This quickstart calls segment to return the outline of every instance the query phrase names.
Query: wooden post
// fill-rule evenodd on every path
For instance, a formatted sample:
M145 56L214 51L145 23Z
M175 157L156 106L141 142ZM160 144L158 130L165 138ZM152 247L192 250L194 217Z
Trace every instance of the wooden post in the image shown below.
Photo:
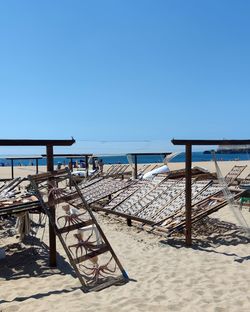
M36 159L36 174L38 174L38 159L36 157L35 161Z
M15 160L11 159L11 174L13 180L14 178L14 161Z
M88 177L88 166L89 168L88 163L88 155L85 155L85 159L86 173L86 177Z
M134 155L135 166L134 173L134 178L137 179L137 171L138 173L137 164L137 155Z
M132 220L129 218L127 218L127 226L131 227L132 225Z
M192 230L191 219L192 211L191 207L192 203L192 192L191 179L192 173L191 169L192 161L192 145L187 143L186 148L186 234L185 232L186 238L186 245L191 247L192 243Z
M56 258L56 236L54 230L54 229L51 223L49 223L49 238L50 258L50 266L52 267L56 267L57 263ZM51 145L47 145L47 171L54 171L53 148L53 146ZM48 202L50 209L51 216L54 223L55 223L55 207L52 203L51 205L51 199L49 195Z

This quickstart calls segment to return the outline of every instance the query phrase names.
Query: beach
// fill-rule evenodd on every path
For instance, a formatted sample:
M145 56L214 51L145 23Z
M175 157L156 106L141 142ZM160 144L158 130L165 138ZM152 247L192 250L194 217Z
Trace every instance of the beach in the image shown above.
M59 241L57 243L58 259L58 268L50 269L48 265L48 249L44 248L48 243L48 227L39 229L36 238L28 242L29 248L18 249L15 245L10 251L9 263L0 260L0 312L15 311L94 311L145 311L199 311L234 312L250 310L250 296L248 292L250 281L250 258L249 239L244 231L238 227L238 223L228 205L217 212L211 214L206 222L211 229L201 235L198 231L205 225L200 222L194 227L198 234L194 236L192 247L186 248L184 237L180 235L168 238L151 234L136 227L127 227L125 220L102 214L95 213L100 225L130 278L127 284L119 286L112 286L99 292L83 293L80 289L80 284L68 262L64 251ZM236 165L249 165L240 176L243 180L250 172L250 162L244 161L228 162L218 162L224 176ZM23 176L34 173L35 167L15 167L15 175ZM192 163L215 173L214 162ZM0 237L0 246L17 242L15 235L6 238ZM170 170L181 169L185 167L185 163L169 163ZM1 178L10 176L10 168L0 168ZM250 213L247 207L242 209L244 216L250 225ZM40 168L42 173L46 168Z

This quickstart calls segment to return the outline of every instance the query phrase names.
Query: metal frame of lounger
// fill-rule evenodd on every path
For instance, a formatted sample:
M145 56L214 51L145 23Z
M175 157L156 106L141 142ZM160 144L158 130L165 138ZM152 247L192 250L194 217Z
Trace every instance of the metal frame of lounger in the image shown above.
M168 204L158 213L154 216L153 220L158 224L169 218L170 216L175 214L179 211L185 207L185 188L175 199ZM193 181L192 186L192 200L193 200L205 189L206 189L209 184L211 184L211 180L205 180L204 182L202 181Z
M102 209L113 210L119 205L129 198L131 196L142 186L143 182L139 180L133 180L129 186L118 194L107 204Z
M194 223L214 212L220 209L228 204L227 200L224 197L223 191L221 190L215 194L210 196L202 201L192 206L192 215L191 222ZM182 229L185 227L185 209L178 214L177 214L168 220L168 222L163 222L161 226L166 230L170 233L168 234L171 235L174 231ZM232 190L231 193L233 194L233 198L236 199L240 197L243 192L243 191L236 190Z
M228 172L224 179L225 179L226 183L229 185L231 185L243 171L247 166L247 165L244 166L236 165L229 171L231 172Z
M140 182L142 183L141 187L128 198L119 205L115 207L114 211L119 212L126 214L133 215L132 210L131 212L131 207L133 207L133 205L139 201L145 196L153 189L158 185L150 181L145 181L147 180Z

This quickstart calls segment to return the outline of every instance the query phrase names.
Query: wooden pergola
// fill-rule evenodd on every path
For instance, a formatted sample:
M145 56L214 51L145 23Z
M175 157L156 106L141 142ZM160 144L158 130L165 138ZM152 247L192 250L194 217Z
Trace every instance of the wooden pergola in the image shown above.
M241 145L250 144L250 140L195 140L189 139L191 140L179 139L180 140L173 139L171 142L175 145L185 145L186 157L185 161L186 179L186 199L185 197L186 205L186 230L185 237L187 246L192 246L192 225L191 221L192 215L192 189L191 185L192 173L191 169L192 167L192 146L194 145L198 146L199 145Z
M160 155L164 157L165 158L166 156L171 154L171 152L166 152L162 153L164 152L156 153L145 153L141 152L143 153L128 153L127 156L130 155L134 157L134 163L135 167L134 172L134 177L136 180L138 173L138 158L136 157L141 156L151 156Z
M82 153L84 154L54 154L54 157L61 157L65 158L70 159L71 163L73 163L73 159L81 159L81 158L85 159L86 167L86 172L88 177L88 161L89 157L91 157L94 155L92 154ZM42 154L42 157L46 157L46 155L44 154Z
M13 156L11 157L7 157L6 159L11 161L11 178L14 179L14 160L35 160L36 166L36 174L38 174L38 160L43 158L40 156Z
M70 140L46 140L40 139L36 140L30 139L1 139L0 142L0 146L46 146L47 167L47 171L50 172L54 171L54 163L53 156L54 158L53 150L54 146L70 146L76 142L73 138ZM49 226L49 237L50 259L50 266L55 268L57 263L56 258L56 236L53 228L51 224ZM55 222L55 208L53 205L49 204L51 211L52 218L53 218Z

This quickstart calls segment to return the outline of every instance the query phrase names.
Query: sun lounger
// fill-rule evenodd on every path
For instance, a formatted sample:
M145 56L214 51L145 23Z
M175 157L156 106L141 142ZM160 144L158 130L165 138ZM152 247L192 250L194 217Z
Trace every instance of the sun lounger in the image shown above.
M235 165L225 177L225 180L228 185L231 185L243 171L247 166L243 166Z

